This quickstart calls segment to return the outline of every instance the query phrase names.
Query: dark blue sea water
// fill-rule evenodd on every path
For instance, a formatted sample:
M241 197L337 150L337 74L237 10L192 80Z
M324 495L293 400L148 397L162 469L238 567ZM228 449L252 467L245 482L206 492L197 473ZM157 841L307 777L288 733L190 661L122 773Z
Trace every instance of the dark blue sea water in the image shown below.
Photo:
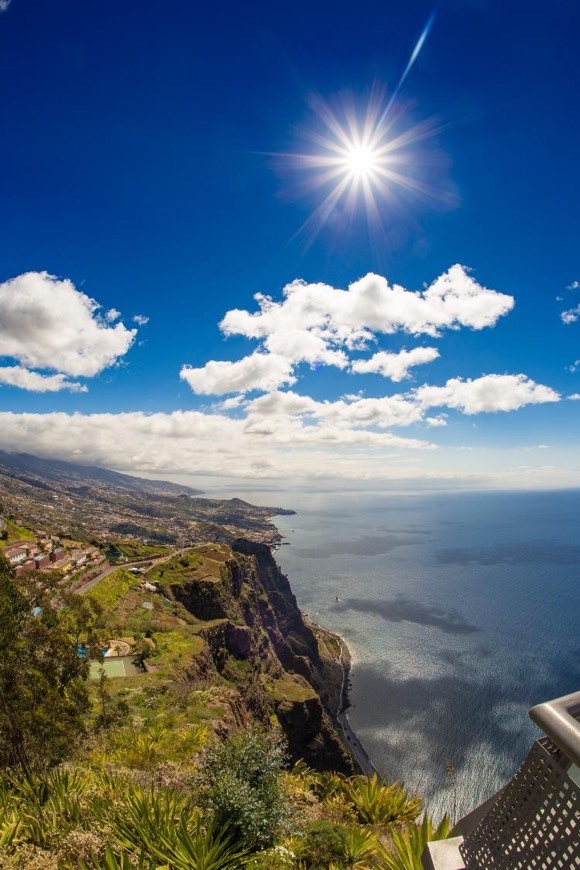
M530 705L580 689L580 491L386 495L351 493L245 493L249 501L295 507L298 515L274 519L289 544L275 553L304 611L345 638L353 654L351 723L380 772L422 792L435 815L452 808L453 794L445 767L449 761L457 772L458 810L463 814L488 797L511 776L538 734L526 715Z

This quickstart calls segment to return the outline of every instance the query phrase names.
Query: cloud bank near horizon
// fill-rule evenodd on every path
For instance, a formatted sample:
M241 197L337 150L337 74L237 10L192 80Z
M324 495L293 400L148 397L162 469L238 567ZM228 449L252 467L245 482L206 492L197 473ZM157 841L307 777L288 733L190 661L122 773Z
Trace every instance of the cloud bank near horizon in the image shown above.
M485 412L510 411L531 404L559 401L558 393L523 376L488 376L473 380L450 379L443 387L422 387L408 393L378 398L351 397L333 401L320 401L292 392L273 391L243 404L243 416L233 417L222 411L181 411L147 414L142 412L90 414L52 412L45 414L0 412L0 449L22 451L135 472L160 473L180 473L250 478L340 477L365 480L420 474L397 466L406 462L405 455L435 451L438 446L429 440L395 434L388 430L422 422L429 426L447 425L445 416L429 417L431 409L452 409L467 415ZM429 473L422 467L421 476Z

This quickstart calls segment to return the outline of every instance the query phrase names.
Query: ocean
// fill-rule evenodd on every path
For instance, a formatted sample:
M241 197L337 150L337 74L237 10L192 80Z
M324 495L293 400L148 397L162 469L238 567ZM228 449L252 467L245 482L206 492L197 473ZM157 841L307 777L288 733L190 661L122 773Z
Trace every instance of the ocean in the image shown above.
M510 778L539 734L526 715L531 705L580 689L580 543L578 534L580 491L406 494L287 492L236 492L252 502L295 508L297 515L274 518L287 544L278 549L275 557L288 577L300 605L314 620L344 636L353 656L350 723L379 771L389 779L397 779L422 794L430 812L437 817L445 811L461 816L489 797Z

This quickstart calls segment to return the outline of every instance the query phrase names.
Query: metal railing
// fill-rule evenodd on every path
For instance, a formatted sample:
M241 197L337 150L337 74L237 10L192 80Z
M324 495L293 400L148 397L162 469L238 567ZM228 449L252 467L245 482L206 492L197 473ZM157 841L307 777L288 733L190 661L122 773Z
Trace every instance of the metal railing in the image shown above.
M580 867L580 692L532 707L529 716L546 736L536 741L523 764L471 831L463 831L464 839L459 848L466 870L543 870L550 868L569 870Z

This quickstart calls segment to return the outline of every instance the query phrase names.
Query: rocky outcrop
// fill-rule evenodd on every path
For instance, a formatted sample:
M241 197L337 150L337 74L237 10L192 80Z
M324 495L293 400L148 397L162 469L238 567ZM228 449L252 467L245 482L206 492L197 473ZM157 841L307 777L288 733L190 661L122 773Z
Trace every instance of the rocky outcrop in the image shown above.
M340 666L319 642L313 629L305 623L287 579L280 570L267 546L239 538L228 548L217 544L215 550L205 549L202 554L207 561L185 580L182 575L172 583L171 569L166 571L164 585L166 594L183 605L200 623L198 633L206 643L198 664L192 661L191 676L207 680L220 679L238 690L241 703L255 720L269 727L274 714L286 736L291 760L303 759L314 768L352 772L353 764L350 753L340 737L333 718L341 705L336 676Z

